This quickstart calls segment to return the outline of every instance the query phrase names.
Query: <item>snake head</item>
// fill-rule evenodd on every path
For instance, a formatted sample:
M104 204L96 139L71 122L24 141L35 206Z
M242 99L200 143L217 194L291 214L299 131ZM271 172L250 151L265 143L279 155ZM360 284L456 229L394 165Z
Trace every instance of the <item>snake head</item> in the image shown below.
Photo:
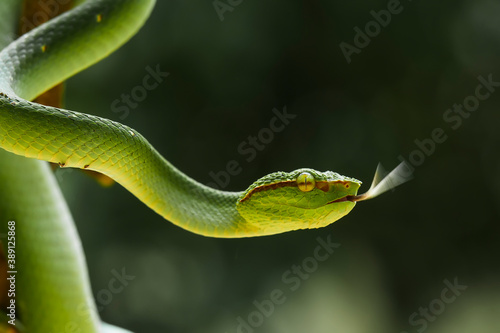
M350 212L356 203L349 199L356 195L361 183L360 181L331 171L321 172L311 169L300 169L290 172L276 172L265 176L256 181L244 192L240 196L237 203L237 210L247 223L259 228L270 234L300 229L306 229L324 227L336 221Z

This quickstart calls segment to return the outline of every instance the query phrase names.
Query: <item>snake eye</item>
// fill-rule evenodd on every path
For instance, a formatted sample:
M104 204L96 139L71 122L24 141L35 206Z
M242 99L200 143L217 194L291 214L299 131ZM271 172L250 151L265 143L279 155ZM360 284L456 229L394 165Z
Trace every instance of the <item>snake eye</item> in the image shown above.
M299 175L296 180L298 188L303 192L307 192L311 191L315 188L316 182L313 175L309 174L311 173L304 172Z

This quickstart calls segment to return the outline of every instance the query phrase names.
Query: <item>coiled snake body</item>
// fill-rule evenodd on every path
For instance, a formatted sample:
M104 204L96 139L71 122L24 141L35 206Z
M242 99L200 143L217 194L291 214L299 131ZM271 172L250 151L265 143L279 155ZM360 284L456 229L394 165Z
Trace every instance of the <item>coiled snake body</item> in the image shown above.
M207 187L186 176L167 161L136 131L120 123L87 114L37 104L30 101L45 91L105 57L133 36L145 22L154 6L154 0L90 0L81 5L22 36L0 52L0 147L9 152L26 157L30 160L0 150L0 181L3 187L0 193L0 215L3 231L9 219L16 221L17 262L26 272L18 278L19 290L16 295L16 303L21 311L26 332L119 332L113 328L100 323L91 294L80 244L68 210L47 165L33 159L55 162L61 166L94 170L109 176L122 185L153 210L180 227L202 235L216 237L250 237L274 234L299 229L316 228L328 225L349 213L357 201L373 197L385 191L387 187L356 196L361 181L329 171L321 172L310 169L301 169L290 172L276 172L263 177L241 192L226 192ZM16 0L9 0L0 5L14 7Z

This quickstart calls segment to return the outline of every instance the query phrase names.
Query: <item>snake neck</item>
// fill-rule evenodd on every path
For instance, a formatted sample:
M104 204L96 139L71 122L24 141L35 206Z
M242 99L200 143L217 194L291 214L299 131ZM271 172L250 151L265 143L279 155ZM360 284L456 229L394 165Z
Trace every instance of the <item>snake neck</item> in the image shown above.
M129 167L133 168L132 175L112 176L151 208L168 220L181 227L195 233L212 237L241 237L254 236L260 234L260 230L253 226L249 225L236 209L236 203L242 192L221 191L206 186L194 180L181 172L165 159L151 146L148 144L143 146L145 150L140 159L130 161ZM142 158L146 159L148 163L142 163ZM143 141L139 139L139 145L143 145Z

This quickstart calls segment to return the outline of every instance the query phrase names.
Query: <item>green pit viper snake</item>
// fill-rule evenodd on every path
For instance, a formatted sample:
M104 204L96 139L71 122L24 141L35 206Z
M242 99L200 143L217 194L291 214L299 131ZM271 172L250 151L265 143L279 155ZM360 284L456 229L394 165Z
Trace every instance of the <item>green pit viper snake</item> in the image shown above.
M290 172L276 172L260 178L244 192L229 192L212 189L193 180L174 167L157 152L140 133L122 124L91 115L37 104L30 101L47 90L107 56L132 37L146 21L155 4L155 0L92 0L84 3L15 40L0 52L0 148L0 181L3 188L0 192L2 232L7 233L7 221L16 221L16 239L19 244L17 264L35 273L18 276L16 300L25 332L123 332L122 330L100 322L90 290L82 249L68 209L47 164L38 160L49 161L67 167L93 170L111 177L164 218L189 231L211 237L251 237L275 234L293 230L327 226L349 213L358 201L372 198L405 181L396 176L401 165L382 180L378 171L369 191L361 195L356 194L362 182L330 171L320 172L310 169L301 169ZM10 0L1 5L5 15L14 6L15 1Z

